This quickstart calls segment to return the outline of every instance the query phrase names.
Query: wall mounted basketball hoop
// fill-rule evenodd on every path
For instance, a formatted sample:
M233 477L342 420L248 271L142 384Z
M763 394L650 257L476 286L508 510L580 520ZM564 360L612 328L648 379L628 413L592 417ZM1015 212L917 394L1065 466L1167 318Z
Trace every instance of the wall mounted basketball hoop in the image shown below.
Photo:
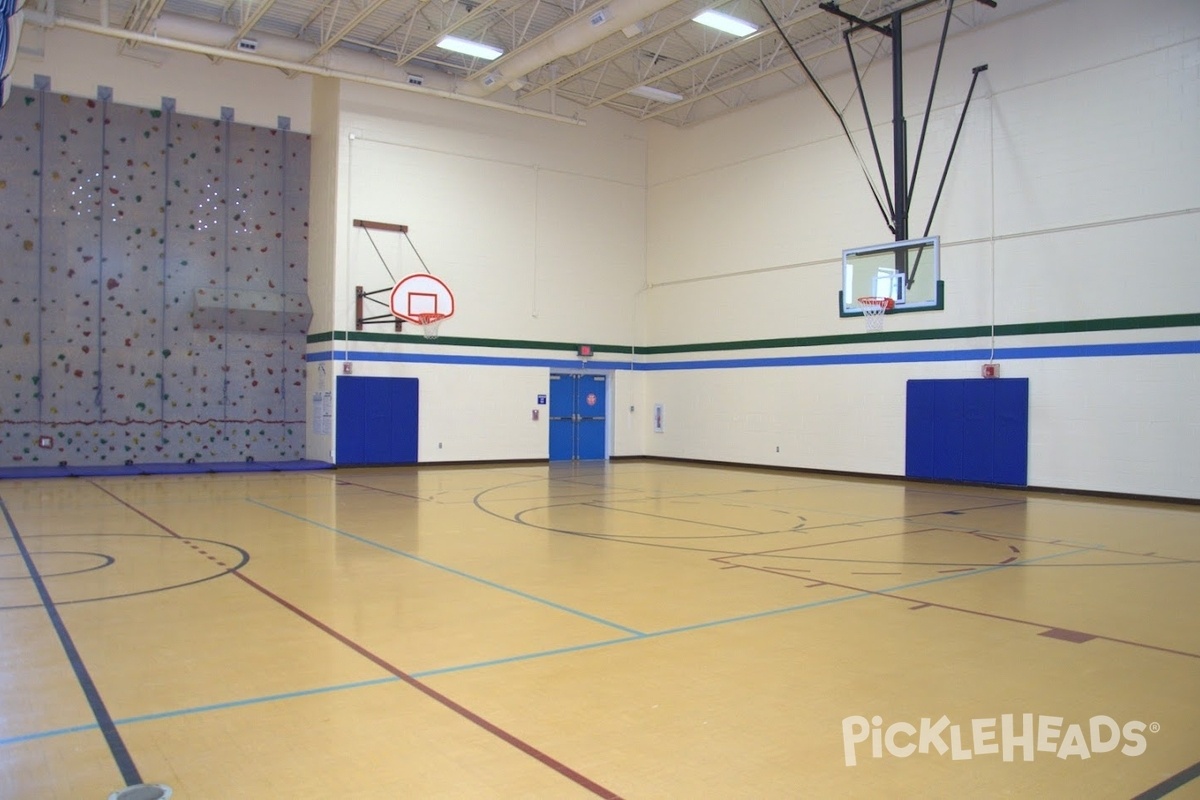
M358 219L353 219L353 226L362 229L394 284L391 288L365 291L362 286L356 287L356 330L362 330L364 325L385 322L392 322L399 333L405 321L421 326L425 339L436 339L441 321L454 314L454 298L449 288L443 281L432 274L409 237L407 225ZM426 272L410 274L397 282L371 234L372 230L399 234L406 240ZM364 308L366 301L386 305L375 296L389 292L388 313L365 317Z
M391 292L390 307L391 312L395 317L421 326L423 335L428 339L437 338L440 322L454 314L454 300L452 292L442 280L430 274L422 273L413 273L398 281Z

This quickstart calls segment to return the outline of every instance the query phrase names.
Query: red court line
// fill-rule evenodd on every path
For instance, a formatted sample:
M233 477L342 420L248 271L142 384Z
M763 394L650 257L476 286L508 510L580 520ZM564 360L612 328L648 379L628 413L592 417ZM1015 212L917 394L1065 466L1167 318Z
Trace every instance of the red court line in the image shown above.
M920 607L933 607L1008 622L1050 630L1063 630L1054 625L996 614L994 613L905 596L891 592L876 590L829 581L823 581L821 585L825 585L886 598L922 604ZM1196 659L1200 659L1200 654L1178 650L1162 646L1104 635L1072 631L1072 635L1089 637L1100 640ZM749 569L785 577L811 580L803 576L793 575L770 568L744 565ZM1007 569L1018 569L1023 568L1018 564Z
M581 787L606 800L621 800L620 795L601 785L429 686L400 669L240 572L235 570L230 574L322 631L426 696L562 775ZM93 486L133 512L170 535L183 541L187 539L156 519L99 485L89 481Z

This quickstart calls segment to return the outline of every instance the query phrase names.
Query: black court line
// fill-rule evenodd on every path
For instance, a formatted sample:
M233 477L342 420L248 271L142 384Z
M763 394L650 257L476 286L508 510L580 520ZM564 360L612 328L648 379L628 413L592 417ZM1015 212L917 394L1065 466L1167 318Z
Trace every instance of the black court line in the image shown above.
M1184 770L1135 796L1132 800L1157 800L1178 789L1200 776L1200 761Z
M141 776L120 734L63 621L4 501L0 497L0 510L19 550L47 613L108 747L126 785L131 786L142 784Z

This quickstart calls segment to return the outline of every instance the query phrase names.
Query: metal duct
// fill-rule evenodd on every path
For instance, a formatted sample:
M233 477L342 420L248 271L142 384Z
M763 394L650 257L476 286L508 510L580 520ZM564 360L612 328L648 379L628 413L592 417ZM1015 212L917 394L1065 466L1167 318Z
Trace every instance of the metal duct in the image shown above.
M494 62L482 78L468 83L459 89L462 93L480 97L487 96L510 84L520 80L533 71L567 55L575 53L672 5L676 0L613 0L601 8L591 8L578 15L575 20L556 32ZM599 24L593 24L601 17Z
M225 49L238 31L230 26L169 14L161 14L153 35L62 17L27 11L27 22L49 29L60 27L132 42L280 69L286 71L332 78L460 101L529 116L580 125L585 124L579 119L421 85L408 82L408 71L367 54L350 51L323 54L314 65L305 62L316 53L317 46L299 40L256 33L257 49L252 53Z

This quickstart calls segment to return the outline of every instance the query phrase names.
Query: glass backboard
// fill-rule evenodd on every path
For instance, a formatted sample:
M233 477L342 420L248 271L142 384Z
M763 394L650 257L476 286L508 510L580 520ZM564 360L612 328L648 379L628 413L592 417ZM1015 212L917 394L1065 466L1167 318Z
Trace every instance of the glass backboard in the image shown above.
M935 236L926 238L854 248L843 251L842 264L842 285L839 293L841 317L861 314L858 297L889 297L896 303L892 313L909 310L940 309L943 305L943 295L940 277L940 238Z

